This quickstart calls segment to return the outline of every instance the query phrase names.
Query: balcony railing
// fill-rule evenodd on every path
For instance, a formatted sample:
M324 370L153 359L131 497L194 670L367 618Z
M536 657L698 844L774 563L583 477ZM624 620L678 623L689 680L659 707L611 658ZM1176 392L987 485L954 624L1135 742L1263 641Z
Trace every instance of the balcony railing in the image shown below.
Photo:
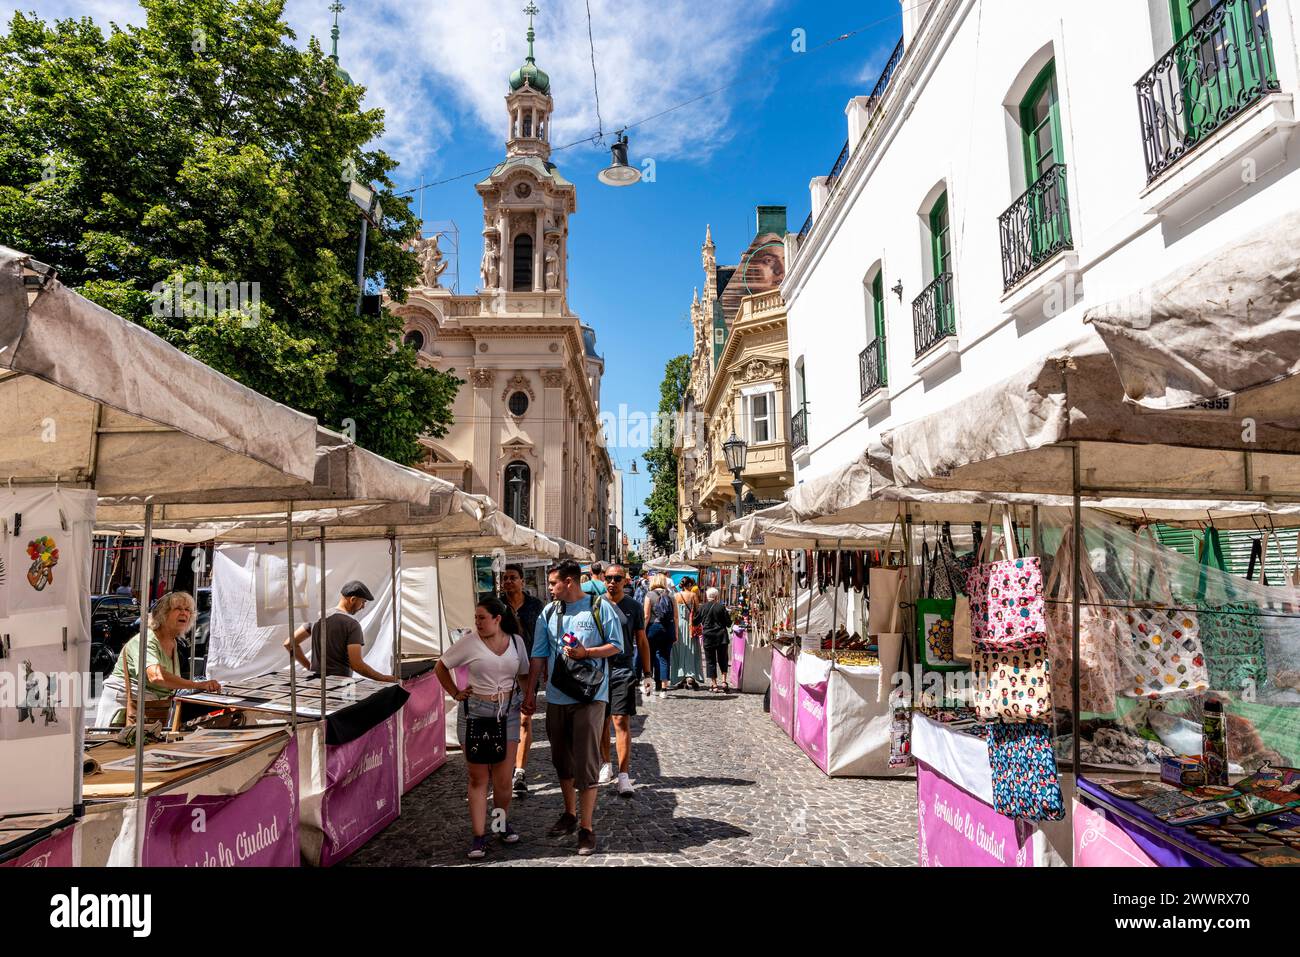
M1149 183L1162 174L1165 170L1256 101L1279 88L1268 17L1268 0L1223 0L1201 19L1136 83L1138 101Z
M864 400L887 384L885 342L877 338L863 350L859 356L861 399Z
M807 421L807 405L801 407L799 411L793 414L791 418L791 449L798 449L807 445L808 438Z
M945 338L955 335L955 310L953 305L951 289L952 274L946 271L931 282L913 302L915 356L919 357Z
M1057 163L1042 176L999 217L1004 287L1004 292L1009 290L1061 250L1073 248L1069 217L1065 166Z

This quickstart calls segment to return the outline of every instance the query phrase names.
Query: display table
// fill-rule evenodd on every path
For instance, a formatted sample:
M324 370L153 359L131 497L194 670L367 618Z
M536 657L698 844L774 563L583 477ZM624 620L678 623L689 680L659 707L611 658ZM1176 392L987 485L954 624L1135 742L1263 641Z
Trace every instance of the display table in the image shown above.
M1069 820L1039 824L1015 820L999 814L993 809L992 776L986 741L916 713L912 721L912 752L916 765L918 796L918 852L921 866L1023 867L1063 865L1070 845ZM1068 796L1070 787L1062 774L1062 788Z
M774 722L791 738L794 734L795 668L795 659L786 655L782 650L774 648L772 653L771 671L770 713Z
M348 857L400 815L400 801L398 735L399 716L394 714L357 737L342 743L325 745L325 766L321 764L322 736L326 733L321 723L300 728L300 736L307 735L308 741L300 743L300 772L302 783L300 836L304 861L313 865L330 866Z
M880 666L847 666L801 652L795 666L793 739L823 773L837 777L869 776L874 777L910 776L910 769L889 767L891 718L887 701L878 701Z
M236 777L249 761L268 764L275 754L284 748L289 737L287 727L283 733L256 741L218 759L172 771L145 771L142 792L145 796L186 789L201 780L234 769ZM83 797L87 803L129 800L135 795L135 770L106 770L85 776L83 783ZM110 742L98 746L90 753L101 766L123 759L135 757L135 749ZM168 747L163 742L145 745L146 753Z
M736 626L732 631L728 675L728 683L732 689L747 693L763 693L768 689L770 682L769 677L772 661L772 648L768 645L750 644L747 630Z
M1163 823L1151 812L1134 802L1117 797L1085 778L1079 781L1074 820L1075 866L1129 866L1196 867L1210 866L1255 867L1255 863L1223 850L1183 828L1174 828Z
M410 695L401 712L402 746L402 794L408 792L445 763L447 758L445 692L433 671L426 672L403 682L403 687Z

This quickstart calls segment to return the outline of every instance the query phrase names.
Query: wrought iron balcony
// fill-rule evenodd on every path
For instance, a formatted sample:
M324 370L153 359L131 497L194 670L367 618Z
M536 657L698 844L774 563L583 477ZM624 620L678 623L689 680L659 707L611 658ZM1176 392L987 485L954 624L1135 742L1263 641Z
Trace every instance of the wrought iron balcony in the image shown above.
M1136 84L1149 183L1255 102L1279 88L1268 17L1268 0L1222 0L1168 50Z
M807 406L803 405L791 418L791 449L798 449L807 445L808 436L807 423Z
M945 338L956 334L955 323L955 311L952 299L952 272L945 272L932 281L913 302L915 356L919 357Z
M864 400L887 384L885 342L877 338L863 350L859 356L861 399Z
M1004 286L1004 292L1009 290L1061 250L1073 248L1069 217L1065 166L1057 163L1035 182L999 218Z

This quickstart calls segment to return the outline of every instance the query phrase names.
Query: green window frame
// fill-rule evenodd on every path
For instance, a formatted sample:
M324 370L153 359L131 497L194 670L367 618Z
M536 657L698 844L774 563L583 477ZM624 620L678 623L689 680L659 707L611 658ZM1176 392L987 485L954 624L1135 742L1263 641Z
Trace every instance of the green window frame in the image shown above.
M1267 60L1267 75L1261 77L1258 64L1253 57L1244 55L1242 49L1247 39L1253 36L1253 16L1267 16L1269 4L1254 5L1243 0L1235 0L1224 25L1228 41L1238 49L1230 53L1218 42L1212 49L1207 45L1182 45L1181 41L1219 4L1220 0L1170 0L1173 40L1176 46L1182 46L1177 64L1185 98L1184 120L1188 137L1195 142L1219 125L1219 114L1241 100L1247 89L1265 81L1276 82L1275 62L1270 50ZM1202 78L1204 59L1213 57L1219 68L1209 83Z
M1027 189L1039 180L1052 166L1061 162L1064 155L1054 58L1040 72L1031 84L1019 107Z
M886 328L883 280L883 268L878 268L869 285L870 312L874 342L878 343L877 357L879 381L883 385L887 383L886 362Z
M946 189L935 202L929 213L929 221L932 251L932 263L934 274L932 278L936 279L943 274L951 271L951 259L950 228L948 210L948 197Z

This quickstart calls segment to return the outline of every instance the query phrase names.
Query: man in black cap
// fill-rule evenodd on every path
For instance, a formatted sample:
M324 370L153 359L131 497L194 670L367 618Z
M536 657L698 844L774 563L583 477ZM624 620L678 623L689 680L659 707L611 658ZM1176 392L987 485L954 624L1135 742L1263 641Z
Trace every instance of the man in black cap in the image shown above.
M354 616L364 608L367 602L375 600L364 583L355 580L347 582L342 588L339 603L326 617L326 674L351 678L353 673L381 682L396 682L395 676L378 672L368 666L363 659L364 637L360 624ZM318 674L321 621L302 626L292 635L294 658L308 670ZM310 661L304 656L301 645L309 636L312 640L312 657ZM287 641L283 644L288 648L291 642Z

